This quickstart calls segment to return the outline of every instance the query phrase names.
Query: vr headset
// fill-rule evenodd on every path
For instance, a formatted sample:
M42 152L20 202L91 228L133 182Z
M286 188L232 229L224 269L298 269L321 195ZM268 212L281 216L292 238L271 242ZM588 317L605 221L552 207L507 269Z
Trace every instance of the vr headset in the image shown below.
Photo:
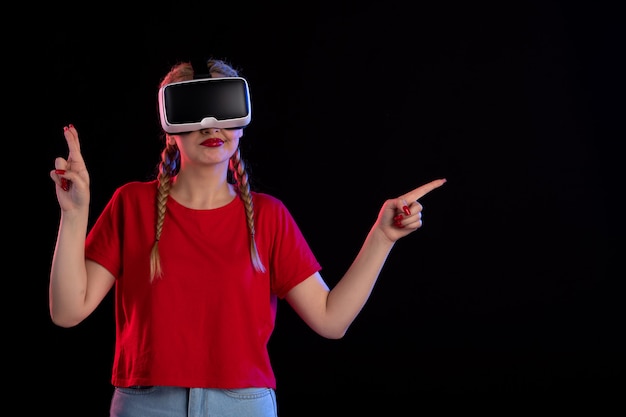
M212 127L221 128L243 128L251 122L251 105L247 81L240 77L221 77L219 78L204 78L167 84L159 89L158 100L161 125L165 132L170 134L188 132Z

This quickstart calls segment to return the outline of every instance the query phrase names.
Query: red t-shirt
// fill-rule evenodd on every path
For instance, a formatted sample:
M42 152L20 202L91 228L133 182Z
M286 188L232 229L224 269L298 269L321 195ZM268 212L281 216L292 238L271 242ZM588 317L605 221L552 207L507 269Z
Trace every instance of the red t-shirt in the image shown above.
M160 244L160 254L164 275L150 284L150 251L155 239L156 196L157 181L130 183L118 188L87 236L85 256L104 266L116 277L115 294L116 338L112 377L113 386L155 385L212 388L276 387L275 376L270 363L267 344L274 328L278 298L284 298L288 291L321 268L290 213L280 200L266 194L253 193L257 247L267 272L261 273L254 270L249 253L249 235L243 203L238 197L225 206L210 210L195 210L184 207L169 197Z

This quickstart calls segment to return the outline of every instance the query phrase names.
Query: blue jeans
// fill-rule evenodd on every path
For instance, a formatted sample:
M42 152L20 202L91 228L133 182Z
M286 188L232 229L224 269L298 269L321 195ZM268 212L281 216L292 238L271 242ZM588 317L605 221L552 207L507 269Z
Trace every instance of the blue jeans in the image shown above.
M142 388L127 388L115 387L110 409L110 417L259 417L277 417L277 404L274 390L269 388L213 389L153 386Z

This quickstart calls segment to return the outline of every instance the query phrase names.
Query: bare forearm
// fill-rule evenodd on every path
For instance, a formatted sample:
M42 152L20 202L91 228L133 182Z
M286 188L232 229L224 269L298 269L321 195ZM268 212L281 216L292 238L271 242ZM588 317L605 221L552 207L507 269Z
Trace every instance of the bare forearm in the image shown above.
M85 264L84 249L87 226L87 212L74 216L62 216L59 228L56 245L51 267L49 294L49 304L51 317L54 322L65 327L71 326L78 323L84 306L87 284L87 276Z
M438 179L423 185L399 197L386 200L380 211L376 222L368 234L363 245L349 269L331 291L318 272L293 288L287 296L288 301L313 330L324 337L337 339L342 337L367 302L390 252L397 241L422 227L421 213L422 205L416 200L445 183L446 179Z
M374 227L369 233L361 249L350 267L342 278L328 294L327 307L327 320L330 325L331 333L336 337L343 336L363 307L368 299L378 278L384 264L394 244L381 232Z

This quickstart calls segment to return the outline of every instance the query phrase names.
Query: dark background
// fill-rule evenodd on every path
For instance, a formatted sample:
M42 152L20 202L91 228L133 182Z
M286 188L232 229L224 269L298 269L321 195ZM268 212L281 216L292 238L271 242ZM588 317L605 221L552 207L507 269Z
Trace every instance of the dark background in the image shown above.
M396 196L438 177L447 177L447 185L422 198L424 227L396 244L369 301L342 341L326 340L315 334L283 302L270 348L278 380L279 411L282 417L317 415L336 416L363 414L392 415L403 409L407 415L444 415L452 409L481 413L493 409L505 416L545 399L557 410L624 406L624 240L622 164L624 16L609 2L528 1L502 2L300 2L213 5L209 2L183 1L138 10L127 5L43 6L36 13L17 16L19 29L6 35L9 89L18 91L10 109L27 119L20 129L6 129L13 165L6 190L17 189L23 198L7 198L5 209L17 213L17 239L6 235L27 273L17 272L20 288L6 297L12 315L7 317L18 391L36 392L24 405L39 406L39 393L48 411L65 416L107 416L112 389L109 383L114 337L112 299L72 330L55 327L48 316L47 286L59 215L52 182L48 176L56 156L67 154L61 128L71 122L79 129L92 183L92 216L94 220L116 187L129 180L152 179L161 148L156 100L159 79L178 61L213 56L231 61L250 82L254 117L241 143L255 187L285 201L325 269L321 273L332 287L351 263L385 199Z

